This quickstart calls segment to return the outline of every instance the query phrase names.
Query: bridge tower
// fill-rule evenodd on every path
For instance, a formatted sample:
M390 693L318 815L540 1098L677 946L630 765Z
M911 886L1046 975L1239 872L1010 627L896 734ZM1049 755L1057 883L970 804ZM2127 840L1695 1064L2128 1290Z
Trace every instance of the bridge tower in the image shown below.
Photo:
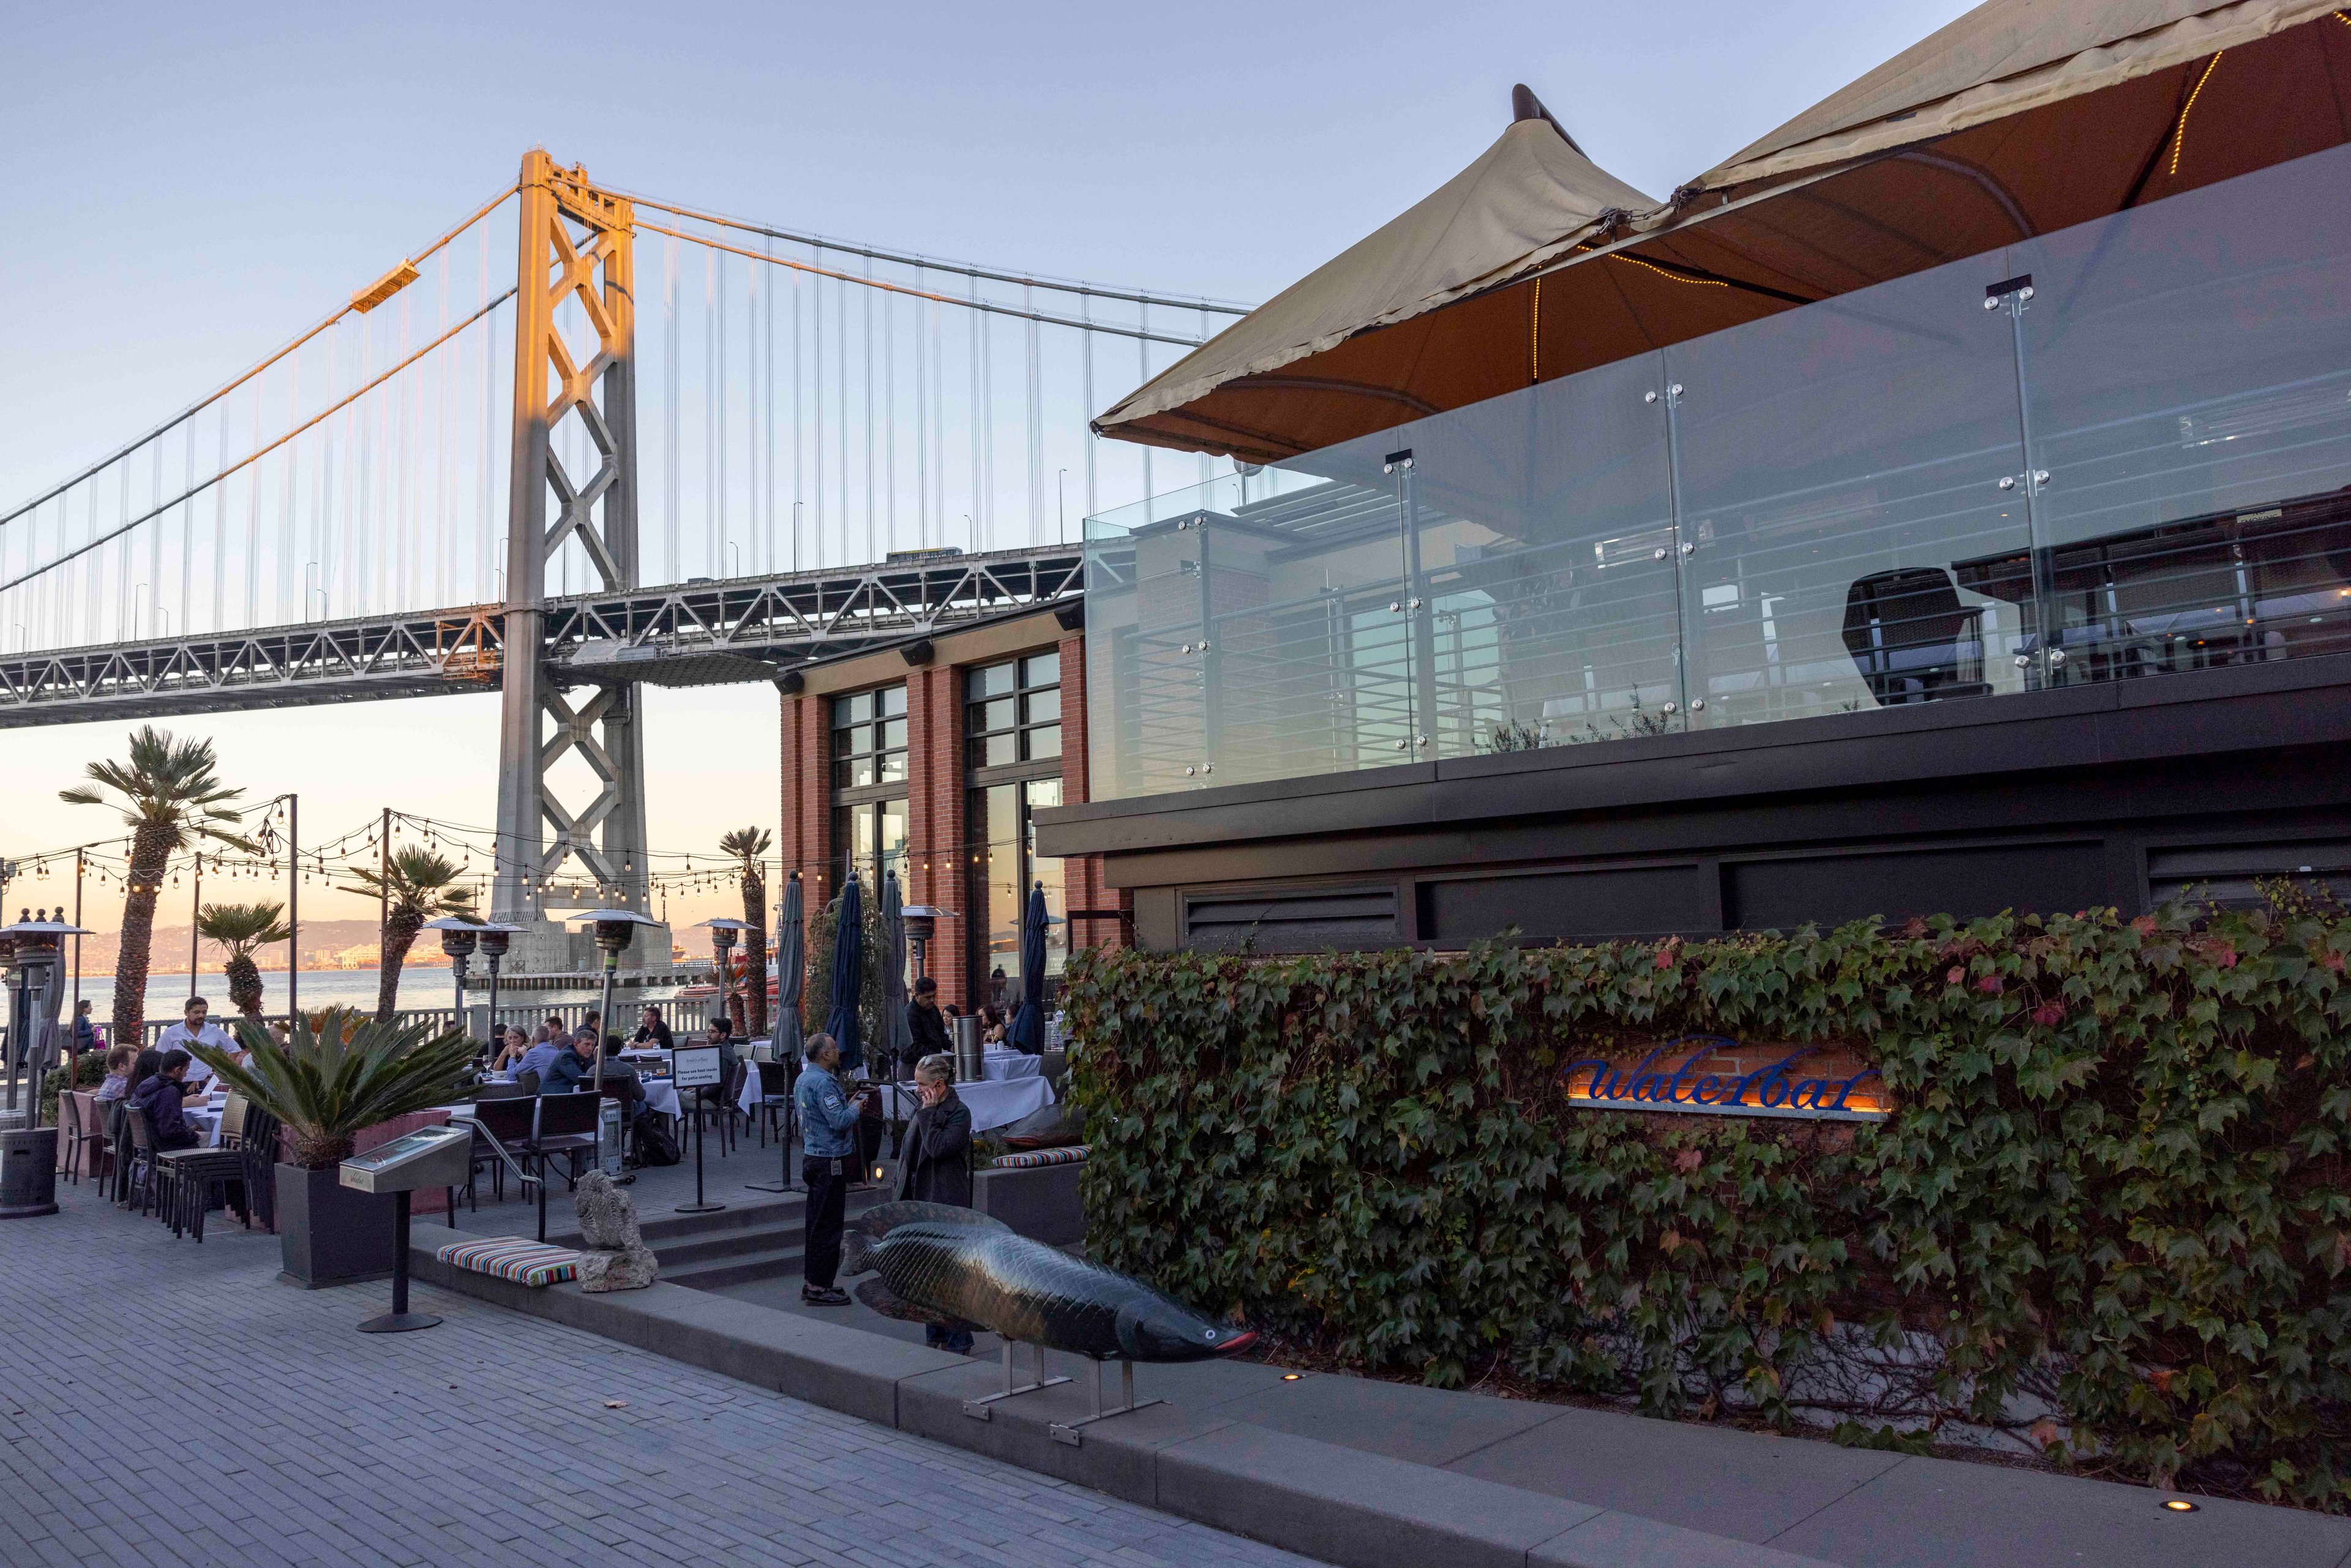
M544 919L548 898L538 889L567 873L606 891L597 901L649 914L639 687L632 681L559 687L541 660L549 559L575 539L609 591L639 587L632 204L593 187L582 167L559 168L544 150L532 150L522 160L510 501L505 575L503 697L492 917L526 928L515 945L517 972L591 968L592 944ZM597 798L575 811L549 787L549 770L576 753L598 780ZM552 440L567 420L577 422L598 462L593 474L568 474ZM594 335L593 350L579 360L558 319L571 302ZM645 931L630 956L634 962L667 963L666 928Z

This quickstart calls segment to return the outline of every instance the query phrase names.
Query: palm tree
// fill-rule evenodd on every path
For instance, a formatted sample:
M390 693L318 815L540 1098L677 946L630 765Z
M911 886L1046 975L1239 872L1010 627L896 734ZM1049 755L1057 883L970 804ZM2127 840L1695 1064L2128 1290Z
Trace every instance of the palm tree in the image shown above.
M361 885L342 889L385 902L384 925L376 1019L389 1022L394 1011L402 963L424 922L444 916L474 916L475 890L455 885L461 873L457 863L432 851L413 846L394 850L390 856L388 878L372 870L353 873Z
M225 804L242 795L243 789L223 786L214 771L216 758L210 740L182 739L147 725L130 737L128 764L102 760L86 765L89 784L59 791L65 803L116 806L132 833L112 1007L114 1039L135 1044L143 1038L143 1004L150 966L154 907L170 856L192 843L208 839L250 852L255 848L246 839L218 825L237 820Z
M740 999L730 998L730 1012L747 1026L747 1037L759 1038L768 1034L767 944L763 858L772 846L771 833L755 826L728 831L720 841L720 852L735 858L739 863L744 916L750 929L746 933L743 951L747 963L747 990Z
M201 936L220 945L227 952L225 968L231 1001L246 1017L257 1019L262 1011L264 990L260 971L251 954L258 946L287 941L292 933L281 923L286 906L279 903L204 904L196 920Z

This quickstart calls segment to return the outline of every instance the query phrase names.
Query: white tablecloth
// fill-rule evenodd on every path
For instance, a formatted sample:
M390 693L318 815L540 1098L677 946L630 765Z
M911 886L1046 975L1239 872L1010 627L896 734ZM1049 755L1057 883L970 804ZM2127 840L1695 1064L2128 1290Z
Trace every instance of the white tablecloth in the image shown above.
M955 1091L972 1113L974 1133L983 1133L1011 1124L1057 1101L1051 1085L1040 1076L1033 1076L957 1084ZM908 1117L920 1108L920 1101L910 1087L900 1086L888 1092L893 1098L885 1102L885 1113L894 1117Z
M1038 1076L1040 1071L1041 1058L1007 1048L1001 1051L990 1050L983 1057L984 1078L990 1082L1001 1082Z
M218 1145L225 1105L206 1105L191 1103L183 1105L183 1113L187 1122L201 1134L203 1147L213 1147Z

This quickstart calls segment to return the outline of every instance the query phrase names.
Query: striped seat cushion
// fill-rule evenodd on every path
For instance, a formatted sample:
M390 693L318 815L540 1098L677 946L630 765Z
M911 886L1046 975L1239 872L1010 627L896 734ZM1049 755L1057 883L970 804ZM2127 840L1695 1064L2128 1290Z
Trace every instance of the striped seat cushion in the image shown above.
M517 1238L472 1239L443 1245L436 1252L436 1260L455 1267L535 1288L578 1278L579 1255L573 1251Z
M1000 1169L1021 1169L1072 1163L1082 1163L1088 1157L1088 1145L1079 1145L1054 1148L1009 1154L998 1156L993 1162L993 1167Z

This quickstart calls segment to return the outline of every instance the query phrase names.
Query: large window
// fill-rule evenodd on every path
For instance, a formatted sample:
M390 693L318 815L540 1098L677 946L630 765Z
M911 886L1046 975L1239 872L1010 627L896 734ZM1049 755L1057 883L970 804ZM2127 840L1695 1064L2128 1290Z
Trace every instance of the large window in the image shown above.
M970 767L976 769L1034 761L1058 760L1061 753L1060 653L1053 652L971 670L967 673L967 727Z
M904 882L908 835L906 692L903 685L832 698L831 706L832 892L837 892L852 868L864 884L868 898L878 896L883 873L895 869Z
M907 776L906 691L902 685L832 699L832 785L840 789L904 782Z
M1030 890L1041 883L1052 923L1047 926L1045 981L1061 975L1067 954L1067 908L1061 862L1035 854L1034 812L1061 804L1060 656L1047 652L966 672L966 726L970 789L967 804L971 956L977 999L1009 1000L1022 994L1020 925Z

